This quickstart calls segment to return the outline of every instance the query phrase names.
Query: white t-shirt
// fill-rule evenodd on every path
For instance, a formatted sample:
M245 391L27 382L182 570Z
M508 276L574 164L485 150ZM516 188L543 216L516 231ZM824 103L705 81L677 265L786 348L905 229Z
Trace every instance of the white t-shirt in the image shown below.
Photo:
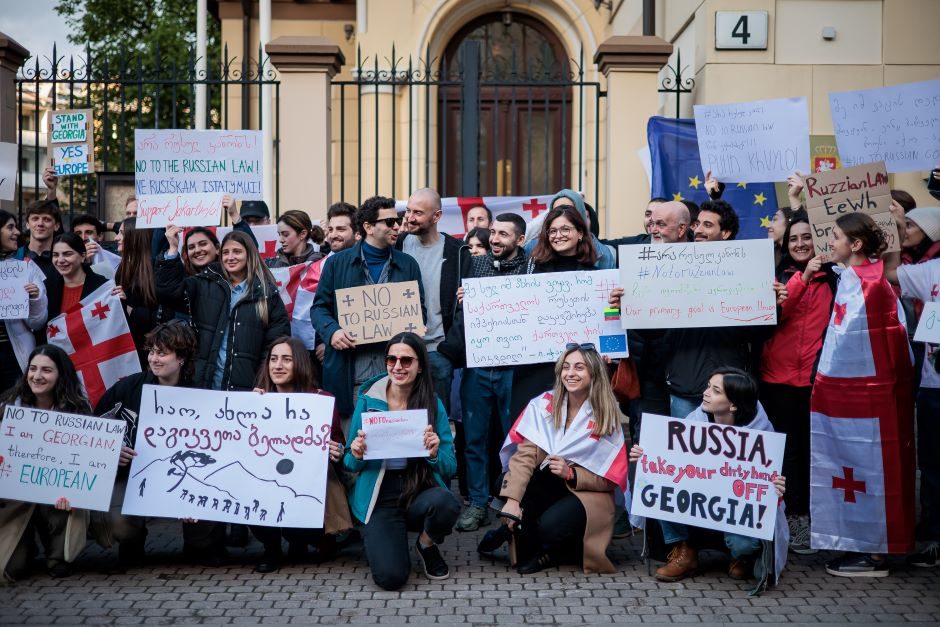
M897 270L903 297L909 297L918 299L924 302L940 302L940 258L921 264L907 264L899 266ZM931 358L940 346L933 344L925 343L925 358L922 370L921 387L930 388L940 388L940 377Z

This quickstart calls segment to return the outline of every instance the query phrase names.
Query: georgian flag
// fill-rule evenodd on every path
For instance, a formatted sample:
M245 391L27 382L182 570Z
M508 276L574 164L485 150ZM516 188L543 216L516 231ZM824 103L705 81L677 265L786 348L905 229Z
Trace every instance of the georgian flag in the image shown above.
M894 292L883 277L883 262L879 262L846 268L842 273L821 355L811 403L811 547L869 553L908 553L914 548L913 366L902 312Z
M269 259L275 257L280 246L276 223L250 226L252 232L257 242L260 256L264 259ZM208 227L212 230L214 230L217 238L221 241L234 228L227 226L221 226L217 227Z
M291 332L293 336L301 339L309 350L313 350L315 346L315 334L311 321L310 313L325 257L315 262L308 262L287 267L271 269L284 304L291 321Z
M442 216L438 226L439 230L455 237L462 237L465 233L466 216L468 211L474 207L483 205L491 211L494 217L503 213L513 213L521 216L527 223L536 218L547 213L553 195L515 197L511 196L485 197L450 197L441 199L442 207ZM395 207L400 211L406 208L407 200L398 200Z
M46 331L49 343L58 346L68 353L85 387L92 407L96 405L107 389L126 376L141 372L138 356L120 300L111 294L114 283L109 281L80 301L80 305L48 322Z
M555 429L552 413L553 393L547 392L531 401L510 430L500 452L504 472L508 467L509 461L517 446L524 440L528 440L550 455L559 456L615 483L624 494L628 494L627 481L627 452L622 429L616 428L613 433L605 436L592 435L594 420L593 411L588 401L584 403L568 429L560 431ZM561 419L566 422L564 412Z

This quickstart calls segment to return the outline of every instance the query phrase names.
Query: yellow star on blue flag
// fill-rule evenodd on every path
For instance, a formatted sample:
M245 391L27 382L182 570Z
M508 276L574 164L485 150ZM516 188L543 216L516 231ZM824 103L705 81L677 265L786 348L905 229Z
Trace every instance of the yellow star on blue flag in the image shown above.
M739 182L737 185L738 188L747 189L747 183L745 182Z
M758 194L754 194L754 203L763 206L763 204L767 199L762 191Z
M770 215L767 215L760 218L760 226L763 228L769 228L771 225Z
M680 192L677 192L672 194L674 202L675 201L682 202L684 199Z
M693 188L698 189L699 185L702 183L698 176L696 175L697 176L689 177L689 187Z

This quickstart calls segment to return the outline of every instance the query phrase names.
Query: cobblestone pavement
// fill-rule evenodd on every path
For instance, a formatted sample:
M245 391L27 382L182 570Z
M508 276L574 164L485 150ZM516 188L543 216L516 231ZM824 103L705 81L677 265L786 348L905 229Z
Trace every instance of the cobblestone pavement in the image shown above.
M640 537L615 540L610 553L620 572L612 576L585 576L574 567L547 570L535 576L519 576L502 561L481 560L474 550L483 532L450 536L443 548L451 569L451 579L432 583L417 572L400 592L385 592L373 585L359 544L348 548L329 564L286 567L271 575L256 575L251 568L261 549L257 543L233 551L229 567L210 569L180 563L178 525L161 521L151 525L148 565L120 575L106 573L116 559L115 550L87 549L71 578L54 580L43 573L10 587L0 587L0 624L132 624L289 622L294 623L583 623L672 622L687 623L796 622L803 623L940 621L940 568L918 570L894 559L891 577L880 579L842 579L826 575L822 567L827 555L792 556L779 587L755 598L747 597L747 585L728 579L722 554L703 553L706 573L681 583L664 584L653 581L640 557Z

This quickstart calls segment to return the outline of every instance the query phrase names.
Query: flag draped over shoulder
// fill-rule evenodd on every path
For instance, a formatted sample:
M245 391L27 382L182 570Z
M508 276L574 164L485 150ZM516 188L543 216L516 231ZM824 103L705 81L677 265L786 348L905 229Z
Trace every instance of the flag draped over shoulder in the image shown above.
M291 321L291 332L292 336L302 340L309 351L315 349L315 333L312 326L310 314L325 257L315 262L308 262L287 267L271 269L284 304Z
M568 428L560 431L555 429L552 413L553 394L547 392L531 401L512 427L500 452L500 457L505 471L517 445L524 440L528 440L550 455L559 456L615 483L623 493L627 494L627 451L622 430L618 428L611 434L603 436L593 435L594 419L590 402L585 402Z
M882 261L848 268L841 275L813 389L811 407L811 547L869 553L907 553L914 549L915 506L914 499L913 367L908 338L895 294L884 278Z
M47 322L47 335L50 344L56 345L68 353L86 389L91 406L95 406L106 390L122 378L141 371L135 344L119 299L111 294L115 283L108 281L94 292L81 300L80 305Z
M510 196L488 197L449 197L441 199L442 207L442 216L438 226L439 230L455 237L461 237L465 234L466 214L471 209L480 205L487 207L492 213L494 217L503 213L513 213L522 217L527 223L540 215L547 213L552 195L524 196L516 197ZM397 210L405 210L407 202L399 200L395 202Z
M648 120L648 141L652 165L651 197L661 197L671 200L690 200L699 205L709 198L704 185L705 176L700 161L695 123L693 119L676 119L654 116ZM737 239L752 239L767 238L766 229L777 209L776 193L773 183L727 183L722 198L733 206L739 217L740 229Z

